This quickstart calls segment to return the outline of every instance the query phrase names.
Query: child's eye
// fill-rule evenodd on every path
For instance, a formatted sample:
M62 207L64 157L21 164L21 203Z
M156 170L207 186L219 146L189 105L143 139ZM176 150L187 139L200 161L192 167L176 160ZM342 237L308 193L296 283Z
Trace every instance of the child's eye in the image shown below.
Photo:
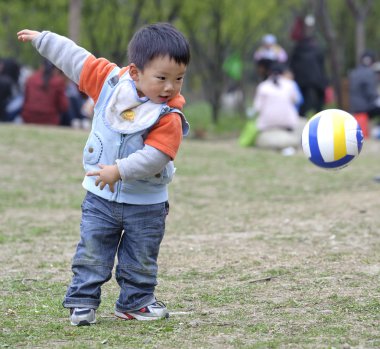
M166 80L164 79L166 78L162 76L158 76L157 78L162 81Z
M184 77L179 77L178 76L177 81L182 81Z

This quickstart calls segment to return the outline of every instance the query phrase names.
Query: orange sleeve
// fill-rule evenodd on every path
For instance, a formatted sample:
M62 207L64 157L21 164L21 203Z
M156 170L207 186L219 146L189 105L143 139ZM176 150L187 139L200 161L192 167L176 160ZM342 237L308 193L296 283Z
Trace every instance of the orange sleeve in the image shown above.
M177 153L182 139L182 123L180 115L176 113L169 113L161 118L158 123L154 126L148 135L145 141L145 144L149 145L161 151L167 155L168 155L173 161Z
M104 58L97 58L92 55L87 58L84 64L83 69L80 76L79 85L79 89L93 99L96 104L97 101L104 83L108 75L116 66L116 64L110 62Z
M168 102L168 105L173 108L176 108L182 110L184 105L186 102L184 97L180 94L178 94Z

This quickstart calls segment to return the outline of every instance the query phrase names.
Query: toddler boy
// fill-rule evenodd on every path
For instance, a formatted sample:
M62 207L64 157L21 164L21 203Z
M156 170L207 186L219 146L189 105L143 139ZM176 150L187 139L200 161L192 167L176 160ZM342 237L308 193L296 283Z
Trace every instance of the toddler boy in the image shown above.
M166 306L155 299L154 292L157 282L157 259L165 228L165 220L169 210L167 186L175 172L173 162L183 137L188 133L189 126L181 110L185 102L180 92L190 57L189 43L178 30L168 23L158 23L143 27L135 33L128 46L128 66L121 68L104 58L97 58L67 38L48 31L39 32L26 29L17 33L19 41L31 42L38 52L64 72L66 76L79 85L79 89L95 101L92 129L83 152L83 164L86 171L83 186L87 191L82 207L82 216L80 228L80 238L72 264L73 277L62 305L70 310L71 325L88 325L96 322L95 313L101 301L101 285L111 278L116 254L118 259L115 275L121 290L115 308L115 315L121 319L154 320L168 317Z

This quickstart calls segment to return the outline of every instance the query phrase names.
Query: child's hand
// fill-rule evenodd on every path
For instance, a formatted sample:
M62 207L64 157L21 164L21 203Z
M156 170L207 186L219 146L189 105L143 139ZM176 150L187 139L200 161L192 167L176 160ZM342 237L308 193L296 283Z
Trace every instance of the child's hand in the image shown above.
M29 29L25 29L23 30L22 30L17 33L18 39L19 41L26 42L31 41L35 38L41 33L37 31L27 30Z
M102 169L98 171L91 171L86 173L86 176L100 176L95 180L95 185L98 186L99 185L100 190L103 190L106 185L108 184L111 192L113 193L114 191L114 185L117 181L121 179L119 171L117 165L105 165L99 164L99 167Z

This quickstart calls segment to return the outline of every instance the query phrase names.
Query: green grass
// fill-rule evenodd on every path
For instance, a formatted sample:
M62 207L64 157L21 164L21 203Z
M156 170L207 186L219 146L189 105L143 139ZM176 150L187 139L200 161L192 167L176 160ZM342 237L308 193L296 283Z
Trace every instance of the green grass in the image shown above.
M235 136L240 133L246 121L245 115L241 115L237 112L227 111L221 109L217 125L212 122L212 114L211 107L208 103L202 102L196 102L198 103L193 103L185 107L185 111L186 117L190 124L191 125L190 136L197 137L201 132L205 132L204 137L208 138L219 137L228 137Z
M380 296L380 247L378 202L379 184L371 180L380 171L378 149L379 143L367 141L360 157L347 168L338 172L323 171L310 164L301 153L288 158L273 152L238 147L237 140L227 136L227 127L219 134L210 129L212 139L205 141L190 139L184 141L176 162L176 177L170 187L170 212L159 258L159 284L156 291L157 297L166 303L172 315L168 320L153 322L125 322L115 319L112 313L118 293L117 282L113 279L102 288L102 302L97 314L98 325L82 328L70 327L67 311L60 306L71 277L70 264L79 235L80 207L83 198L81 156L87 133L72 130L1 124L0 129L0 151L2 155L0 206L0 348L227 348L344 348L380 348Z

